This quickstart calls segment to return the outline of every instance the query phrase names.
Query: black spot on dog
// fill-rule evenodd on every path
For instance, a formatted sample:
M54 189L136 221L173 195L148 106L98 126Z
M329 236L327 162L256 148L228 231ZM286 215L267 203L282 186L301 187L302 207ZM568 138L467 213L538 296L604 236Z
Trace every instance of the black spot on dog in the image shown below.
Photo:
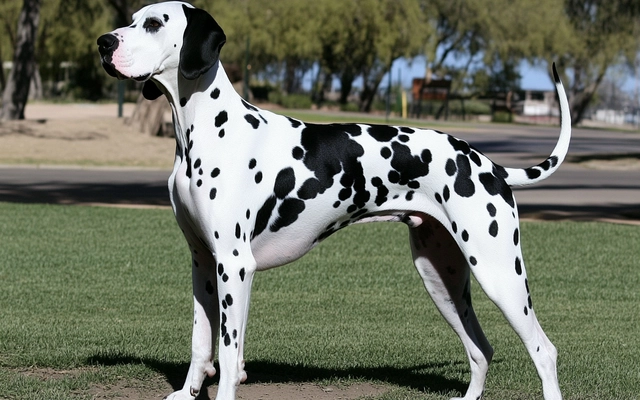
M398 171L393 170L389 172L387 177L390 182L396 184L400 182L400 175L398 172Z
M244 107L249 110L258 112L260 110L254 106L250 104L243 99L241 99L241 101Z
M263 175L261 171L258 171L255 175L254 179L256 183L257 184L261 182L263 178Z
M325 190L319 180L315 178L308 178L303 184L298 191L297 194L300 199L306 200L314 198L320 193Z
M526 168L525 171L526 174L529 179L534 179L538 178L541 174L541 171L535 167L529 167L531 168Z
M168 22L169 18L170 17L166 14L163 14L163 18L165 23Z
M217 177L220 173L220 169L218 168L214 168L211 173L211 177L213 178Z
M228 306L231 306L233 303L233 299L231 295L230 294L226 294L225 299L226 302Z
M278 174L275 181L274 188L274 192L277 198L283 199L294 189L295 183L295 176L293 168L289 167L281 170Z
M447 202L449 200L450 196L450 190L448 186L449 185L445 185L444 189L443 190L443 194L442 196L445 202Z
M473 256L472 255L469 259L469 261L473 266L477 265L477 259Z
M249 163L248 166L249 169L254 169L256 167L257 163L256 159L254 158L252 158Z
M407 201L411 201L413 199L414 191L410 191L406 194L405 198Z
M513 197L511 189L502 176L500 176L500 170L494 167L493 173L486 172L479 175L480 181L488 193L493 196L500 195L505 201L508 204L513 208L515 207L515 203Z
M467 242L469 239L469 235L467 231L465 230L463 230L461 234L461 236L464 242Z
M215 89L211 91L210 96L212 99L216 99L218 98L220 94L220 90L217 88L215 88Z
M471 175L471 168L468 157L464 155L459 154L456 159L457 172L454 184L454 190L459 196L464 197L471 197L475 192L475 186L472 180L470 179Z
M476 151L472 151L469 156L469 157L477 166L481 166L482 164L481 159L477 152Z
M493 221L492 221L489 227L489 233L492 237L496 237L498 233L498 224L496 220L495 220Z
M181 99L180 97L180 103L181 107L184 107L186 105L187 101L186 97L182 97Z
M468 143L462 140L460 140L454 137L449 135L448 140L451 145L456 151L460 151L466 155L470 153L471 149Z
M223 110L215 117L215 127L221 127L228 119L228 114L227 112Z
M305 152L304 163L307 168L314 173L316 183L308 179L303 185L305 198L314 193L321 194L327 189L334 185L334 177L342 172L346 176L342 182L352 182L352 188L356 194L359 204L363 204L362 199L368 200L369 194L365 188L365 180L363 168L358 158L364 154L364 150L361 145L349 136L360 129L357 125L341 124L323 125L309 124L302 130L301 139L301 144Z
M368 131L369 135L379 142L389 142L398 135L398 130L394 127L383 125L370 125Z
M297 128L302 125L301 121L293 119L294 118L287 117L290 122L292 127L295 128Z
M236 238L240 239L241 235L241 228L238 222L235 227L235 234Z
M343 188L338 194L338 198L343 201L344 201L350 198L352 194L352 192L351 188L346 187L348 188Z
M217 190L216 188L212 188L210 191L209 196L211 200L213 200L215 199L217 194Z
M447 174L447 175L452 176L457 172L457 169L455 161L452 159L448 159L445 165L445 170Z
M413 156L409 147L397 142L393 142L391 145L393 151L393 155L391 159L391 167L400 174L397 184L406 185L410 182L420 177L426 176L429 172L429 165L432 160L431 152L427 149L423 150L420 156Z
M272 195L264 202L262 206L258 211L256 216L256 220L253 233L252 238L257 236L264 231L267 227L272 214L274 209L276 205L277 199L275 195Z
M225 130L223 129L221 129L218 134L219 138L223 138L225 135Z
M218 275L222 276L224 273L224 267L222 263L218 263L217 269Z
M260 121L252 115L250 114L246 114L244 117L247 122L251 125L253 129L257 129L259 127L260 123Z
M514 231L513 238L514 245L516 245L517 246L519 242L519 230L517 227Z
M281 204L278 209L278 216L270 228L271 231L276 232L282 228L290 225L297 220L298 216L305 208L304 201L296 198L286 198Z
M491 203L488 203L486 208L488 212L491 217L495 217L497 213L496 207Z
M297 146L292 149L292 155L294 159L298 160L302 160L302 159L304 156L304 151L301 147Z
M408 133L410 134L415 132L416 131L412 128L406 127L400 127L400 131L404 133Z
M391 150L387 147L383 147L380 151L381 156L386 159L390 158L392 154Z
M245 269L243 268L241 268L239 272L239 274L241 281L244 281L245 275Z
M515 270L518 275L522 275L522 266L521 261L519 257L516 257L515 262Z

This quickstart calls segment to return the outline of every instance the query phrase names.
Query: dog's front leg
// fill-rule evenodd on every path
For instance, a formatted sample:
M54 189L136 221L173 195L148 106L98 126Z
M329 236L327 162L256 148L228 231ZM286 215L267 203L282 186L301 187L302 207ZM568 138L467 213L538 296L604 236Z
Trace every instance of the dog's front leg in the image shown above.
M227 257L218 256L217 274L220 321L219 353L220 373L219 386L216 400L234 400L237 386L246 379L243 354L244 340L249 308L251 286L256 266L249 247L243 243L243 248L237 247L229 252Z
M216 262L210 251L204 248L192 249L192 277L194 306L192 338L192 350L191 361L188 374L182 389L167 396L168 400L194 399L199 393L203 382L206 376L212 377L216 372L213 365L214 353L219 323L218 297L217 293Z

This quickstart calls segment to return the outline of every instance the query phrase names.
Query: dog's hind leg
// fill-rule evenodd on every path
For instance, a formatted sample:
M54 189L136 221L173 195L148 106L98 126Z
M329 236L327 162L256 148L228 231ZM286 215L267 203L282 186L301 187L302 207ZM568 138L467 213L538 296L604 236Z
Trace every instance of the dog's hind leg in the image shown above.
M473 230L468 233L472 239L462 245L475 278L489 298L495 303L522 341L534 363L542 383L545 400L558 400L562 398L558 382L556 366L557 358L557 350L544 333L535 315L531 298L527 276L520 247L520 232L517 217L500 221L500 228L493 231L496 235L489 235L483 230Z
M410 229L411 247L415 265L424 282L425 287L440 312L460 338L469 359L471 371L471 378L469 386L463 400L476 400L481 397L489 364L493 354L493 350L486 338L480 326L472 307L470 288L470 273L468 265L456 242L447 230L436 220L427 216L420 216L423 221L419 226Z

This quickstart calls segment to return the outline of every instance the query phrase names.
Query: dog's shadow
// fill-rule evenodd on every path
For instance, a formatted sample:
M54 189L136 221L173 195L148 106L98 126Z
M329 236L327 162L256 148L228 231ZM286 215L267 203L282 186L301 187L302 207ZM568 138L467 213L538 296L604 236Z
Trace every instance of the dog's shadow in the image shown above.
M424 370L435 370L465 364L461 362L425 364L402 368L389 366L377 367L358 367L343 369L338 369L296 365L269 361L258 360L247 362L245 368L248 378L245 384L258 383L298 383L313 382L321 380L350 379L385 382L397 386L414 389L426 393L447 393L454 391L464 394L467 388L468 383L460 380L447 378L440 374L427 372ZM163 375L175 391L181 389L189 368L189 363L173 363L131 356L116 355L112 356L99 355L88 358L86 364L109 366L131 364L143 364ZM203 389L216 384L218 380L218 375L212 378L206 379L203 385ZM202 390L198 399L208 399L207 390ZM215 365L217 372L220 366Z

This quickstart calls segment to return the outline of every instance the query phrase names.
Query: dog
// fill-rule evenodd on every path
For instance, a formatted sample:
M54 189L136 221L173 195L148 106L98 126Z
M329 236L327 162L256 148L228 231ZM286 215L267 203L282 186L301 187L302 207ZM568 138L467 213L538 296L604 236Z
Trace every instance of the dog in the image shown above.
M227 36L209 13L183 2L166 2L144 7L133 15L133 23L101 36L97 41L104 70L114 77L144 82L142 94L150 100L165 94L171 106L176 137L175 164L168 182L173 211L191 252L194 307L191 362L184 388L169 395L167 399L192 399L199 394L204 378L216 374L213 363L218 338L220 378L216 400L234 399L238 385L245 380L243 350L253 273L297 260L331 234L351 224L378 221L398 221L408 225L413 261L434 303L461 340L470 362L471 376L464 400L480 400L493 350L482 331L470 302L470 271L521 338L538 371L546 400L561 399L556 367L557 351L540 327L534 311L520 245L519 217L511 187L537 183L555 173L567 154L571 133L568 100L554 65L553 72L561 110L560 136L552 153L543 163L524 169L500 167L464 141L438 131L396 126L360 124L311 124L262 110L242 99L233 88L218 58Z

